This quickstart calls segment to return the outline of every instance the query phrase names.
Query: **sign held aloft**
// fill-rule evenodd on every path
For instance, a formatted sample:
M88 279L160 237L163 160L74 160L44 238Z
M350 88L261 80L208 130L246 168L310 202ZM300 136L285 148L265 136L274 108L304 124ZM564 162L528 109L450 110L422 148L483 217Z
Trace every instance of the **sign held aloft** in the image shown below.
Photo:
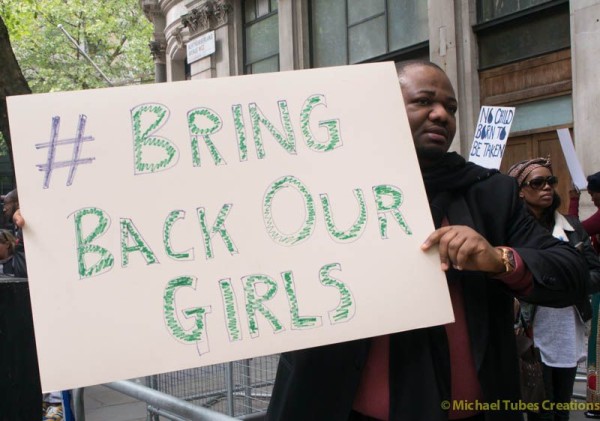
M515 111L515 107L502 107L482 106L480 112L475 131L472 147L469 156L469 161L484 167L492 169L499 169L514 116Z
M576 154L573 142L568 128L557 129L559 140L573 183L579 190L583 190L587 188L587 180L584 174Z

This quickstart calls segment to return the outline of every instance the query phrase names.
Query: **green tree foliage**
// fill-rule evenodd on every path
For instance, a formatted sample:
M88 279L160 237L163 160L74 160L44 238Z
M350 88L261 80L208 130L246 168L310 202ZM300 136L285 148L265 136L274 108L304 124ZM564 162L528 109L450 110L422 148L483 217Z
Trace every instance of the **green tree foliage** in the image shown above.
M0 156L6 156L9 154L8 147L8 146L1 132L0 134Z
M11 46L8 31L1 16L0 17L0 121L0 191L4 192L2 174L6 172L3 158L10 156L8 163L9 173L14 175L14 170L12 167L12 149L7 111L6 100L7 96L15 95L30 94L31 90L22 73Z
M60 24L69 33L92 60L115 85L131 84L153 80L153 62L148 45L152 35L152 25L144 16L138 0L0 0L0 15L4 20L10 34L12 46L21 68L33 92L47 92L95 88L109 86L100 74L59 28Z

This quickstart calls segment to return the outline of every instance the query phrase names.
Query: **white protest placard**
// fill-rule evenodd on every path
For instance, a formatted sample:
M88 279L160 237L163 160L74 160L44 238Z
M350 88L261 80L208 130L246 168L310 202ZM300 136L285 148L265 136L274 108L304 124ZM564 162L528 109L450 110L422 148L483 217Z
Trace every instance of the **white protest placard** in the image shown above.
M514 116L515 107L504 107L482 106L480 112L476 128L473 142L469 157L469 161L489 169L499 169Z
M573 183L578 189L583 190L587 188L587 180L584 174L576 154L570 132L568 128L557 129L559 140Z
M322 69L63 93L10 97L8 103L21 209L27 221L24 232L38 354L43 390L65 389L205 365L446 323L453 319L446 283L436 250L424 254L418 246L434 230L394 67L390 62Z

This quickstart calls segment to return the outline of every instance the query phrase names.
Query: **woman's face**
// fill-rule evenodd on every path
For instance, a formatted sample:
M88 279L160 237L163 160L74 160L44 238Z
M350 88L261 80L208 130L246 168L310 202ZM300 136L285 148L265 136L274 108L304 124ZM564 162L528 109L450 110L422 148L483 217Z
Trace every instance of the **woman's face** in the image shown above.
M540 167L529 173L520 191L519 195L526 203L529 208L537 215L540 216L543 210L551 206L553 199L555 183L547 182L547 178L552 176L551 172L548 168Z

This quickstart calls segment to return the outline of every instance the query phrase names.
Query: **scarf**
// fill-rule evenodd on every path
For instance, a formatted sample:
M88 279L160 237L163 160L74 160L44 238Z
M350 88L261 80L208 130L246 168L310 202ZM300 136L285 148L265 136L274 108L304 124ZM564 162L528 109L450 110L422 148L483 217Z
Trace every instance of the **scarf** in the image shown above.
M472 185L488 178L499 171L492 169L487 169L472 163L466 162L458 153L447 153L432 167L421 169L424 183L436 229L440 227L445 216L450 223L473 226L471 214L464 199L455 200ZM393 335L391 352L401 352L403 345L409 348L418 348L422 354L424 348L428 353L411 378L420 379L410 384L412 388L425 391L436 398L431 402L450 399L451 371L447 335L444 326L435 326L426 329L411 331ZM470 294L485 295L481 291L486 286L485 277L481 272L470 272L467 287L464 283L465 273L451 269L446 273L447 279L463 283L463 296L466 301L478 303L477 299L469 299ZM488 339L487 334L471 338L473 357L477 369L482 365L483 353ZM467 316L467 325L470 331L486 332L484 328L472 325L475 324L485 326L488 322L486 308L471 308L472 313L480 315L475 321ZM424 367L428 368L430 376L426 376ZM455 206L449 208L454 198ZM437 385L432 392L432 383ZM411 400L409 408L415 405ZM478 302L484 307L484 302ZM413 345L420 343L421 347ZM408 378L407 372L403 372Z
M446 216L446 210L452 196L462 193L474 184L487 178L500 171L493 169L488 169L469 162L453 151L444 155L434 166L421 169L427 195L436 229L440 227L443 217Z

